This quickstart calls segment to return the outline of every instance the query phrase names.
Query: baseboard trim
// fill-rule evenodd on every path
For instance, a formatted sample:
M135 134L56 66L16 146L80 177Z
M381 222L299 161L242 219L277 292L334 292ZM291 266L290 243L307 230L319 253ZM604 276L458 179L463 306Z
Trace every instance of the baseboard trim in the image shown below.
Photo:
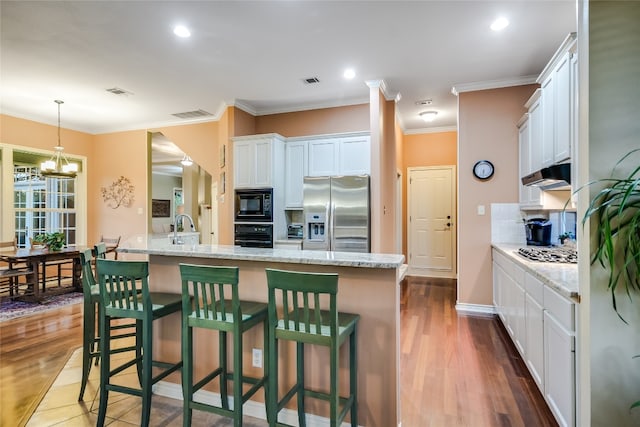
M461 314L465 314L487 316L492 316L497 314L494 306L490 305L469 304L465 303L456 303L455 307L457 312Z
M406 275L420 277L446 278L454 279L458 278L456 272L448 271L440 271L421 268L417 268L409 266L407 270Z
M180 384L163 381L159 381L153 388L154 394L178 400L183 400L182 388ZM266 412L264 403L252 400L250 400L244 403L243 412L245 415L264 420L266 420ZM199 390L195 395L196 400L202 403L221 406L221 399L219 393L210 392L205 390ZM284 408L280 412L278 418L280 422L293 425L297 425L298 417L296 411ZM306 419L308 427L325 427L330 424L328 418L311 414L307 414ZM340 427L350 427L350 423L343 422ZM229 396L229 404L233 407L233 397Z

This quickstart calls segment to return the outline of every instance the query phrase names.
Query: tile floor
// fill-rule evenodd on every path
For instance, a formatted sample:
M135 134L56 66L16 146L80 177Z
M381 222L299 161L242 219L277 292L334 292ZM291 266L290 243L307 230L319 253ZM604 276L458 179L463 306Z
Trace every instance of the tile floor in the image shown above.
M27 424L28 427L65 426L73 427L96 426L99 402L98 390L99 386L99 367L93 366L90 375L83 401L77 401L82 373L82 350L78 349L73 354L39 405ZM116 427L135 426L140 425L141 402L139 397L114 392L110 392L105 425ZM182 401L154 394L152 399L151 426L182 426ZM192 426L226 427L234 425L231 419L200 411L194 410ZM137 375L133 367L118 375L118 384L138 386ZM262 427L268 425L265 420L244 416L243 425L249 427ZM117 363L117 356L113 356L112 365Z

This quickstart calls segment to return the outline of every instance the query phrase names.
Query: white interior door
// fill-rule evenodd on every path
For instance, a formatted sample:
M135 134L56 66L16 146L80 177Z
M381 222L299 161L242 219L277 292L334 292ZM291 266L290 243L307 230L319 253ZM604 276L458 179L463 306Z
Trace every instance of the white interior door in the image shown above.
M441 166L439 167L409 168L408 203L408 241L409 273L414 275L440 277L456 277L455 254L455 232L456 228L455 215L455 166Z

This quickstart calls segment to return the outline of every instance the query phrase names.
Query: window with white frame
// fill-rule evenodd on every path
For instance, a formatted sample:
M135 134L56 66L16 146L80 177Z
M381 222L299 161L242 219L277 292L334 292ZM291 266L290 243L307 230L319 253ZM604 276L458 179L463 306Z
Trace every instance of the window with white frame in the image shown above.
M18 247L30 247L30 239L39 234L53 232L64 232L66 245L72 245L76 243L76 184L75 179L46 178L40 175L39 168L34 166L16 166L14 168L14 196L15 230Z

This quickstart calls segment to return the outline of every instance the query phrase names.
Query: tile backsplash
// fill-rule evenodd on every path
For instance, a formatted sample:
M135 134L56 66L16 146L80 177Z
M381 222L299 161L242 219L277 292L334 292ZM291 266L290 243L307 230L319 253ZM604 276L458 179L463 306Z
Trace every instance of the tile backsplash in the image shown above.
M520 205L517 203L491 203L491 239L492 243L514 244L522 245L526 245L525 229L523 223L523 217L520 210Z

